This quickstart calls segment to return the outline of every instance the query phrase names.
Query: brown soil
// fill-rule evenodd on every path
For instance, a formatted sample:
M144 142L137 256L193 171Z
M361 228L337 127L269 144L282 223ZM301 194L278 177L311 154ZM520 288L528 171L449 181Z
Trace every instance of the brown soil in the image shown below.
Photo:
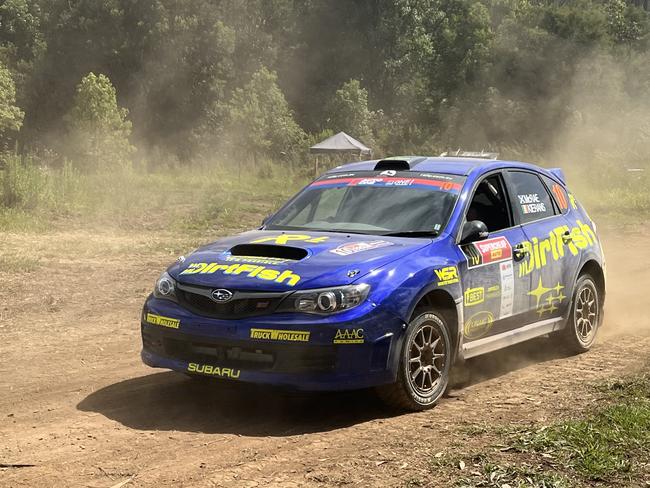
M143 486L405 486L411 482L429 486L445 486L451 474L430 469L434 454L460 448L477 451L494 441L481 427L549 422L592 406L599 400L586 385L636 372L647 364L650 328L646 304L650 282L648 235L608 233L605 239L609 285L606 321L594 350L573 358L554 353L542 339L474 360L462 371L449 395L433 410L415 414L396 414L384 408L371 391L330 394L299 394L236 384L201 386L178 374L148 368L140 363L139 312L157 274L174 256L151 235L92 235L78 232L41 235L0 235L0 467L0 486L86 486L90 487Z

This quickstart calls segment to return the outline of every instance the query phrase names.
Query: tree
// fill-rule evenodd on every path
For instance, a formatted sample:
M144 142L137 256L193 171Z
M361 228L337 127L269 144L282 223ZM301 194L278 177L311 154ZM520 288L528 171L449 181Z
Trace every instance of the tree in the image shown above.
M235 152L252 154L254 161L260 154L267 154L272 157L279 158L283 153L292 152L305 137L304 133L295 121L284 95L278 86L276 73L264 67L254 73L250 81L244 87L235 90L225 110L227 121L225 137Z
M115 90L107 76L102 74L96 75L92 72L83 78L77 88L73 106L66 118L68 125L68 144L71 157L76 164L87 170L108 170L129 164L134 148L129 141L131 130L131 122L127 120L128 109L118 107Z
M11 73L17 87L17 97L22 107L28 97L26 84L30 79L35 61L41 56L45 49L45 42L42 35L40 21L41 11L37 2L25 0L7 0L0 5L0 60L6 64Z
M0 136L3 140L7 131L17 131L21 128L24 114L20 108L15 105L16 99L16 92L14 82L8 69L0 62Z
M329 104L328 110L329 116L327 125L336 132L341 131L347 132L352 136L359 139L366 144L371 145L373 139L371 130L372 114L368 107L368 91L362 87L359 81L355 79L352 79L342 85L336 92Z

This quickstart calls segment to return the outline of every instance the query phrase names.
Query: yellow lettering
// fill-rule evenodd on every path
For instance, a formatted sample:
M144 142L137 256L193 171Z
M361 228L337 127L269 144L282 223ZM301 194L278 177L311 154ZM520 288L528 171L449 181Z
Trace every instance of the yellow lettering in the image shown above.
M258 268L259 267L254 265L248 264L241 264L239 267L233 274L237 274L237 275L243 272L249 272L249 277L251 272Z
M571 234L574 244L580 249L584 249L588 247L588 243L586 238L581 231L579 227L574 227Z
M235 264L228 266L226 270L225 269L224 274L232 274L242 265L238 264Z
M576 222L580 228L580 229L587 240L590 246L594 244L597 240L596 236L594 232L591 227L587 224L583 224L580 220L576 220L578 221Z
M540 262L540 266L546 266L547 262L547 254L551 249L551 245L550 240L546 239L542 241L541 241L539 245L539 248L540 252L539 252L541 260Z
M279 271L271 269L264 269L260 271L260 273L256 277L264 280L274 280L278 277L279 273Z
M560 259L564 257L564 241L562 237L564 233L568 228L569 227L563 226L555 228L552 232L554 232L555 233L558 251L558 255Z
M288 283L290 286L294 286L299 282L300 278L300 276L296 274L289 270L284 270L280 275L275 281L279 283L281 283L286 279L288 279Z

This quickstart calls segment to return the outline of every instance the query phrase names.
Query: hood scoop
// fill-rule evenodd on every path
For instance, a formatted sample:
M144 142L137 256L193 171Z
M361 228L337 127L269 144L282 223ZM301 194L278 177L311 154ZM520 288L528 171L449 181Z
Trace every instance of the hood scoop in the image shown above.
M264 244L241 244L233 247L229 251L232 256L261 257L283 259L297 261L306 258L309 252L305 249L295 247Z

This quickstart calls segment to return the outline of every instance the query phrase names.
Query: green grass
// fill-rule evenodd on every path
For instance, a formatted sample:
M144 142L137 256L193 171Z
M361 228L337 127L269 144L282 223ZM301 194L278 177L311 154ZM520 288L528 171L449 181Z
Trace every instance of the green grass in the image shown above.
M485 461L480 461L473 472L468 476L461 477L456 483L458 487L486 487L503 488L507 486L514 488L524 487L529 488L568 488L573 486L568 479L544 468L525 463L520 465L504 464L498 464Z
M585 419L570 420L531 432L521 433L514 446L521 452L534 452L549 456L587 480L608 481L624 478L628 479L634 475L635 465L650 458L650 378L646 376L626 381L613 383L602 390L606 399L614 400L614 403Z
M650 375L642 375L593 387L601 396L601 408L586 415L535 428L515 430L478 424L476 429L461 427L470 436L480 435L490 439L491 446L479 453L469 454L461 448L445 453L438 453L430 462L430 472L446 476L456 487L517 487L558 488L582 486L650 486Z
M220 164L193 166L181 169L167 169L156 172L128 169L96 174L81 174L67 165L58 169L38 167L35 162L13 157L0 173L0 231L11 232L35 231L40 232L52 229L112 229L183 232L196 235L210 233L216 235L258 226L263 217L271 213L307 181L303 176L288 173L279 167L266 167L264 171L243 171L240 177L237 172Z

